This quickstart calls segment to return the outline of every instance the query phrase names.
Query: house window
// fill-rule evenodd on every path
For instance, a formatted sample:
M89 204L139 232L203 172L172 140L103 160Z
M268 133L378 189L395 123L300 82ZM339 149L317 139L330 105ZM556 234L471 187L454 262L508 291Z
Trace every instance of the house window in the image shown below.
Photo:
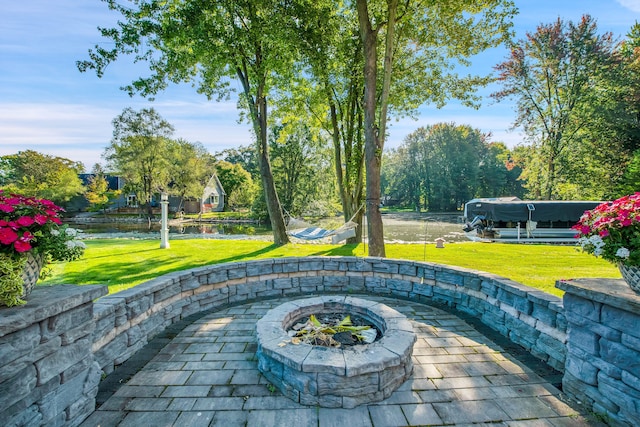
M127 196L126 205L129 207L138 207L138 202L137 198L135 194L132 194Z
M217 195L213 195L212 198L213 201L212 204L217 205L219 204L219 196Z

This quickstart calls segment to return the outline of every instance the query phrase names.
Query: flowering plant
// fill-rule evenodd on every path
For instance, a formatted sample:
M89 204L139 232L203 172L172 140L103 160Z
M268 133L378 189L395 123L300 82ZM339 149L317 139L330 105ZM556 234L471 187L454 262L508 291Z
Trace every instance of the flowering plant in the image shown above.
M76 260L83 255L85 247L84 243L78 240L78 231L62 224L61 218L62 208L47 200L13 194L7 194L0 189L0 301L9 306L25 303L20 298L22 294L22 269L26 262L28 254L41 257L44 262ZM44 269L41 273L41 277L45 276L48 270Z
M592 210L585 212L578 223L573 227L578 233L579 242L584 251L614 263L632 266L640 266L640 191L632 195L625 196L612 202L604 202Z

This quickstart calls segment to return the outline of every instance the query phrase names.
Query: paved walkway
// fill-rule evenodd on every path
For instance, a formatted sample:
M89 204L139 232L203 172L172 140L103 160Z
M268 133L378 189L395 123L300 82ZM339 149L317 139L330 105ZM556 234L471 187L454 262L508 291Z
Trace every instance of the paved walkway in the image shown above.
M187 326L172 339L127 382L119 385L113 394L83 423L81 427L135 427L260 426L381 427L454 425L459 426L483 425L517 427L595 426L600 424L588 418L568 404L560 391L527 366L459 317L434 307L400 300L363 296L390 305L411 319L418 338L413 350L414 370L412 377L384 401L351 409L334 409L303 406L292 401L282 395L262 377L257 368L254 323L268 310L286 300L255 302L204 315Z

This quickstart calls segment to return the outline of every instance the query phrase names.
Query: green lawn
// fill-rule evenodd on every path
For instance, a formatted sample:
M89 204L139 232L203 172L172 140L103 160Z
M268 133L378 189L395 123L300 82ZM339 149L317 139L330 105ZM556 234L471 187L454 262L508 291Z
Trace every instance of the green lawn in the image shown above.
M108 284L111 294L167 273L211 264L267 258L316 255L353 256L364 256L365 248L361 245L340 245L294 244L278 247L263 241L237 240L172 240L170 249L160 249L157 240L136 240L112 239L110 240L87 240L87 249L84 257L79 261L53 265L53 275L42 284ZM581 252L578 248L571 246L498 244L467 242L461 243L448 243L444 249L436 249L433 244L386 244L387 257L392 258L433 262L470 268L497 274L556 295L562 295L560 291L553 286L558 279L589 277L619 278L620 274L614 265Z

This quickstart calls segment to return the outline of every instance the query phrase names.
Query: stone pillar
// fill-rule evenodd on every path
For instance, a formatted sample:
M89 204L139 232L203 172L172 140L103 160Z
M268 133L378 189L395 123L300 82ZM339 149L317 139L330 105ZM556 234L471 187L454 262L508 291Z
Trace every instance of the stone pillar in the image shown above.
M106 286L82 286L61 285L36 287L29 297L26 305L12 308L0 307L0 419L3 426L22 426L45 425L50 426L77 425L94 411L98 385L102 372L95 360L92 351L92 334L95 328L93 317L93 300L107 293Z
M568 350L563 381L563 391L589 406L596 414L600 414L609 425L618 426L640 426L640 295L633 292L623 280L605 279L577 279L557 282L556 286L566 292L564 296L564 305L568 326Z

